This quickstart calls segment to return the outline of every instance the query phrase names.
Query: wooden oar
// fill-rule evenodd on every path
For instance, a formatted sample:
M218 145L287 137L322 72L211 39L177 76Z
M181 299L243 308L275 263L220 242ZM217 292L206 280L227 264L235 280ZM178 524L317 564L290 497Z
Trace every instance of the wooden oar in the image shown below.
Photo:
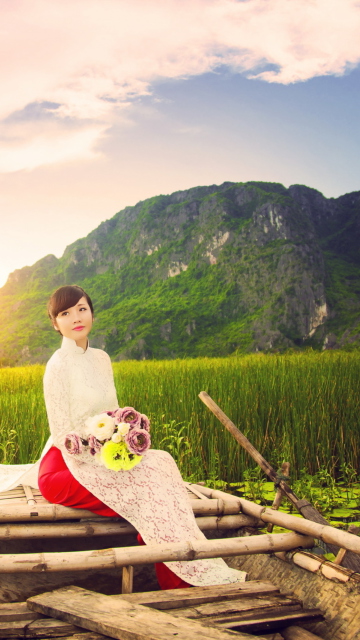
M306 519L325 525L329 525L328 521L305 499L299 499L285 480L280 477L272 467L255 448L250 442L212 399L206 392L201 391L198 396L202 401L213 413L238 442L257 463L265 473L286 496L290 501ZM360 572L360 558L352 552L348 552L345 556L342 564L353 571ZM329 550L336 556L339 549L336 545L327 544Z
M271 508L274 510L278 510L281 504L284 495L281 489L278 487L273 503ZM281 467L281 475L284 477L288 477L289 475L290 470L290 466L289 462L283 462L282 466ZM268 533L272 533L274 525L273 523L269 523L267 527L267 531Z

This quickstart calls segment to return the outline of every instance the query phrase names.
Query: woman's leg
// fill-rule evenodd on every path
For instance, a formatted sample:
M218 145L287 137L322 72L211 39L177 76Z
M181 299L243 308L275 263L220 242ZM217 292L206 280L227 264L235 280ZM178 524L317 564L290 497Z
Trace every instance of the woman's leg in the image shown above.
M155 563L155 569L159 585L162 590L187 588L192 586L183 580L170 570L165 564L161 563ZM138 534L137 539L140 545L146 545L142 538L140 534Z
M38 480L41 493L45 499L54 504L61 504L69 507L89 510L99 515L109 517L122 517L93 495L74 478L65 463L62 454L58 448L52 447L47 453L41 461ZM183 588L191 586L176 575L162 563L155 563L155 568L159 585L161 589L170 589ZM139 533L137 537L139 544L145 545Z
M41 461L38 480L40 490L45 499L54 504L61 504L69 507L89 510L101 516L114 517L122 517L93 495L74 478L65 463L62 454L58 448L52 447L47 453Z

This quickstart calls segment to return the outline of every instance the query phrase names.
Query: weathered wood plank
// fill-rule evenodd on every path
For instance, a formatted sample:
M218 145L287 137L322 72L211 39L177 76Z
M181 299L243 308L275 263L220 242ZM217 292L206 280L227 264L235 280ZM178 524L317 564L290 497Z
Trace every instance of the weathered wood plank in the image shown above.
M27 606L26 602L1 602L0 605L0 614L2 611L9 610L14 610L14 611L18 608L26 608Z
M301 607L289 605L278 608L270 606L255 610L255 611L247 610L249 611L230 612L229 614L208 616L199 618L196 619L204 624L219 626L227 628L234 628L234 626L243 625L247 625L250 623L254 623L259 624L263 621L264 632L267 628L267 622L269 618L279 617L282 619L293 613L302 611Z
M29 618L28 620L8 622L0 622L0 638L54 638L67 636L81 631L81 628L70 623L49 618L42 618L35 620Z
M188 607L184 607L172 610L171 615L197 619L211 618L215 624L218 616L220 621L226 618L233 619L243 619L251 617L258 617L261 615L267 615L273 611L285 611L302 609L302 604L300 600L283 596L275 596L271 597L245 598L239 600L223 601L216 603L207 603L196 606Z
M281 612L268 615L257 619L229 622L230 621L218 622L216 623L218 627L230 629L235 628L244 632L256 634L273 630L275 631L292 625L292 623L304 623L321 621L324 618L322 612L318 609L313 609L309 610L289 611L285 614ZM211 618L208 622L212 623Z
M110 596L113 600L122 599L134 604L140 604L160 610L166 610L189 606L193 606L208 602L217 602L225 599L229 600L260 595L267 595L273 593L279 593L279 589L269 581L250 581L242 583L181 589L158 591L134 593L127 595L123 594Z
M110 640L110 636L104 636L104 635L93 632L84 632L86 633L81 633L69 636L64 637L63 640Z
M78 628L58 620L45 618L42 614L36 612L29 609L26 602L17 602L13 603L0 603L0 623L13 622L18 624L9 625L3 624L0 628L0 637L19 637L34 638L44 637L44 633L49 636L53 632L55 637L70 638L73 640L106 640L110 637L91 632L77 633L68 635L69 631L73 631ZM47 621L40 624L34 625L29 627L33 621L40 619Z
M25 601L21 603L9 603L0 605L0 623L4 622L27 620L31 619L34 620L43 616L38 613L29 610Z
M230 631L204 626L199 622L182 618L176 618L167 613L118 599L74 587L69 587L29 598L28 603L30 608L44 614L53 616L93 631L122 640L168 640L176 635L176 640L226 640L230 637L234 637ZM255 640L254 636L247 636L237 633L238 640Z

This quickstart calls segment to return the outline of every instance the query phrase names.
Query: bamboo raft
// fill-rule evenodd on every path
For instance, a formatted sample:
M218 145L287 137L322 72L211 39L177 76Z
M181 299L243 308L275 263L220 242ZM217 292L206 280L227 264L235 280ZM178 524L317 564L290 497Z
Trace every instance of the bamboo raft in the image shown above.
M318 637L327 640L360 640L360 574L300 549L313 547L317 538L337 545L343 549L342 558L349 552L360 553L360 540L357 536L297 517L288 515L203 486L186 484L190 501L199 526L211 539L194 543L177 543L136 547L136 530L124 520L96 517L90 512L49 504L38 491L23 486L0 494L0 624L0 638L71 638L75 640L99 640L104 637L164 640L175 634L178 640L197 638L212 638L220 640L236 632L239 639L264 638L280 640L310 640ZM224 556L229 565L247 571L251 581L237 584L161 592L157 590L152 564L160 561L183 560ZM286 527L290 533L274 534L258 534L258 528L270 523Z

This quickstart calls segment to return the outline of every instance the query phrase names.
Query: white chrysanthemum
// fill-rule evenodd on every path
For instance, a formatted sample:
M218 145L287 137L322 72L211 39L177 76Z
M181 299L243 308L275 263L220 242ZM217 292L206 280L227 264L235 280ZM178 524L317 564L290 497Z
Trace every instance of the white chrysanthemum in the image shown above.
M124 438L128 432L130 428L130 426L128 423L122 422L123 423L119 423L117 428L118 430L118 432L122 438Z
M109 439L112 435L114 431L115 425L115 420L110 416L105 413L88 418L85 423L87 430L87 435L92 435L96 437L99 441L103 441Z

